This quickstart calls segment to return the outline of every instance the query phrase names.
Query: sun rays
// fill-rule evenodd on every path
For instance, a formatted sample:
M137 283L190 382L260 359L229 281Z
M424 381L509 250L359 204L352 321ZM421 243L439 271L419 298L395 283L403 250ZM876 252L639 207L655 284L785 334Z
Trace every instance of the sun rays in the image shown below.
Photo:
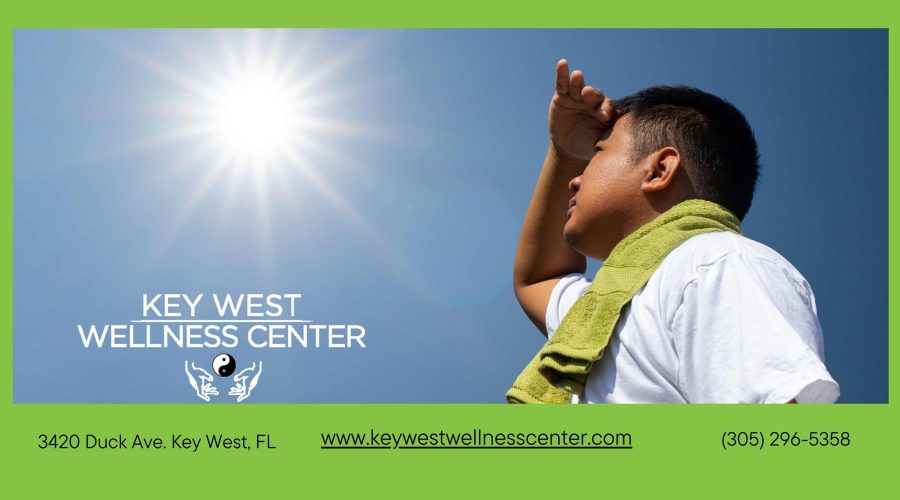
M126 155L154 149L178 149L177 160L160 166L156 173L162 186L184 168L204 168L184 199L177 216L162 229L151 261L162 261L197 208L214 193L226 197L225 206L232 207L239 201L255 213L259 257L270 271L273 240L270 217L274 204L280 210L292 204L292 196L302 197L313 192L343 218L347 225L364 238L380 261L401 275L409 272L400 253L350 200L322 174L323 170L338 164L344 172L367 167L340 148L341 141L393 140L384 124L341 118L349 113L335 113L359 102L373 86L371 82L355 82L346 76L365 61L367 51L380 42L378 33L366 33L340 47L316 45L315 39L298 40L284 30L224 30L202 33L204 41L214 37L215 43L186 46L182 42L177 58L152 57L133 47L111 43L95 32L88 34L107 48L160 79L174 91L153 97L156 106L164 111L165 132L139 138L100 155Z

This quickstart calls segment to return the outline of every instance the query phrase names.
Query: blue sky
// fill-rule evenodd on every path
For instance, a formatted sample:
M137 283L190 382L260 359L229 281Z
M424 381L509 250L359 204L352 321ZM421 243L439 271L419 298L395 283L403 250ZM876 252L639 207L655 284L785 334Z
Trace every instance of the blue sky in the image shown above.
M264 360L266 369L249 402L497 402L544 339L520 311L511 288L511 268L519 229L547 147L546 110L553 94L555 62L562 57L613 98L656 84L689 84L727 98L744 112L757 134L763 169L756 197L744 224L744 234L782 253L812 284L825 337L827 367L842 387L842 402L887 402L887 30L349 30L237 31L193 30L16 30L14 38L14 395L16 402L198 402L181 369L186 359L208 365L216 349L83 349L76 324L125 323L140 316L142 293L302 293L298 316L326 324L364 325L367 349L233 349L238 364ZM218 112L207 96L238 72L259 67L290 80L307 106L294 156L274 154L248 167L245 157L222 149L223 138L198 127L198 116Z

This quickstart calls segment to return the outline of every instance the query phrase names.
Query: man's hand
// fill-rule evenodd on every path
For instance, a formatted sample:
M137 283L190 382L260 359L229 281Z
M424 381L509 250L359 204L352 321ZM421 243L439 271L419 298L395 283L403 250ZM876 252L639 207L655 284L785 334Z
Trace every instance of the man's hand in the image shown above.
M585 86L584 74L579 70L575 70L569 76L567 60L563 59L556 64L556 93L552 99L549 109L548 120L551 143L558 153L571 159L587 162L594 156L594 144L600 139L602 132L611 126L615 119L615 109L611 100L595 87Z

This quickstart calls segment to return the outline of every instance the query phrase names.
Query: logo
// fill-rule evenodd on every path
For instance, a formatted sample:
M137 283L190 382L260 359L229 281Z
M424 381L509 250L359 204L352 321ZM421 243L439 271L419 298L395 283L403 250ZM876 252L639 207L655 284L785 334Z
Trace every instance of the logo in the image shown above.
M208 403L215 399L242 402L249 397L259 382L263 370L262 361L237 360L232 353L252 359L265 357L253 353L257 349L331 349L366 348L364 325L321 323L308 319L300 319L298 308L301 293L252 293L228 294L144 293L141 314L128 322L97 324L77 324L77 330L84 349L121 348L160 349L205 349L197 352L218 353L210 358L185 360L183 370L196 396ZM169 380L177 381L182 375L178 375Z
M198 366L192 361L185 360L185 370L190 384L197 396L207 402L211 402L211 397L220 395L218 389L214 384L215 378L210 372ZM245 368L239 372L233 378L234 385L229 389L228 396L236 396L236 402L241 402L248 398L253 390L257 385L262 372L262 361L252 363L250 367ZM228 378L237 370L237 363L234 357L227 353L220 353L214 357L211 366L214 373L221 378Z
M225 352L221 354L217 355L213 362L213 370L221 377L227 377L234 373L236 367L236 363L233 357Z

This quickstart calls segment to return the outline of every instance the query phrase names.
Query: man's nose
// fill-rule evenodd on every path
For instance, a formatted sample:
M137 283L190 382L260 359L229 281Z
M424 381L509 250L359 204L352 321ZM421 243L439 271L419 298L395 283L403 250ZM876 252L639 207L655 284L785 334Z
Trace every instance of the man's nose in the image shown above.
M570 181L569 186L569 190L573 192L577 192L580 187L581 177L582 176L577 176Z

